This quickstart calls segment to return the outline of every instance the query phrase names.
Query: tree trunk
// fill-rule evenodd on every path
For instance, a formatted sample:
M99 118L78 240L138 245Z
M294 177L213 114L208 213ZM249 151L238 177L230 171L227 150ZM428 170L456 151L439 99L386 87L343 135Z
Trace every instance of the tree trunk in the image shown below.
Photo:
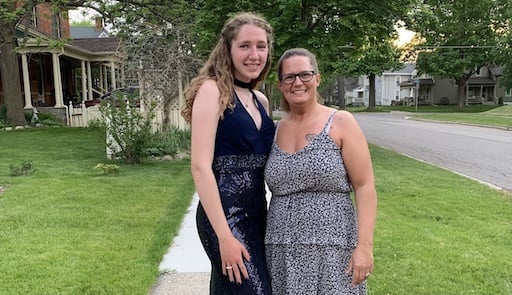
M23 126L27 124L24 114L24 102L22 98L19 67L18 58L15 51L16 45L16 39L14 33L13 26L0 20L0 35L4 38L0 38L0 72L2 87L2 93L3 101L7 109L7 116L9 123L15 126Z
M369 77L369 104L367 109L372 111L375 110L376 105L375 90L375 74L371 74L367 77Z
M464 109L466 98L465 92L467 83L467 81L463 78L462 77L457 80L458 84L457 93L457 110L462 112Z
M271 118L272 116L273 111L277 109L276 103L274 98L273 95L273 87L272 83L266 83L264 82L261 89L264 94L267 98L269 102L269 110Z
M345 91L344 77L340 75L338 75L336 76L337 86L337 92L339 107L339 109L343 110L346 108Z

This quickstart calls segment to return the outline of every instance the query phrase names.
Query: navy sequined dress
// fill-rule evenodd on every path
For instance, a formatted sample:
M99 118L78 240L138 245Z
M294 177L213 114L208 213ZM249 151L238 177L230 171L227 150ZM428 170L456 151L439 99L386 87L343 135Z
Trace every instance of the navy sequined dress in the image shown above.
M218 240L202 206L198 205L196 217L197 227L200 239L212 265L210 285L210 295L242 294L246 295L259 294L271 295L270 283L267 270L264 241L267 210L266 194L263 175L264 166L271 147L275 130L275 125L259 101L255 99L262 118L262 123L259 131L252 118L237 98L234 109L225 109L224 118L220 120L217 129L213 165L213 170L219 189L221 201L227 221L233 234L247 249L252 260L244 262L248 271L249 279L243 279L241 284L229 281L228 277L223 275Z

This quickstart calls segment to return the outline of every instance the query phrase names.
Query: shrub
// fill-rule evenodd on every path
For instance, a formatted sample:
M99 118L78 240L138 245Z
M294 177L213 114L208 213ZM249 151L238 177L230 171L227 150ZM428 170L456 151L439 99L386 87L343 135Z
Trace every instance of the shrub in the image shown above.
M89 128L93 130L101 130L105 129L106 131L106 124L103 120L99 119L93 119L88 122L88 128Z
M174 155L182 151L189 150L190 146L190 130L181 130L177 128L172 128L166 133L159 132L153 136L153 141L151 147L148 151L152 155ZM158 153L155 152L158 151Z
M64 125L62 121L56 117L53 113L47 112L40 112L38 113L39 123L40 123L46 126L62 126Z
M0 105L0 128L10 127L9 121L7 115L7 108L5 104L1 104L3 105Z
M118 97L112 97L110 100L102 102L99 107L101 113L105 120L107 128L107 147L112 153L111 157L120 159L128 163L140 163L143 158L147 156L145 152L150 146L153 137L152 128L152 121L155 115L156 102L149 103L146 111L143 115L130 99L120 96Z
M10 167L10 175L13 176L27 176L33 173L33 171L34 171L32 162L29 160L25 160L20 163L20 165L11 164Z

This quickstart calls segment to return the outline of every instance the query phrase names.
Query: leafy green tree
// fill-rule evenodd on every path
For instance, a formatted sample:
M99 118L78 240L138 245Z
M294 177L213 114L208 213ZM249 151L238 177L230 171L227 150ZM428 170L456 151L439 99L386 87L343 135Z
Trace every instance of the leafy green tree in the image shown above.
M465 89L469 78L483 66L496 64L499 54L499 43L504 33L508 31L508 21L503 16L508 8L510 0L485 0L477 1L465 0L451 1L431 0L418 1L405 21L408 27L419 34L423 41L419 48L417 67L420 73L426 73L440 77L453 79L458 86L458 92L457 105L459 110L463 110L465 103Z
M24 6L20 7L16 6L18 1L12 0L0 1L0 52L1 56L0 63L0 72L2 87L2 97L7 110L7 118L12 125L26 125L27 123L23 113L23 102L21 99L21 84L19 79L20 75L18 59L16 52L17 44L17 38L15 28L22 18L31 12L29 6L35 4L30 1Z
M386 70L395 70L400 68L403 64L399 61L401 53L393 44L393 39L389 39L379 44L372 44L368 41L368 45L357 48L347 54L339 71L346 76L357 76L364 75L368 77L369 81L369 101L368 110L374 110L376 105L375 92L375 80L376 76L380 75Z
M509 27L504 33L500 41L499 46L498 63L503 66L503 75L500 81L500 85L509 88L507 89L512 89L512 29ZM504 11L503 18L505 23L512 24L512 1L508 1L508 3L505 3L502 11Z
M7 117L11 124L18 125L26 125L26 120L23 114L23 105L18 60L16 49L23 44L28 37L28 28L21 32L23 36L15 35L16 27L25 19L30 19L33 7L40 3L51 3L53 8L56 12L79 8L87 8L92 10L115 28L115 33L126 39L139 36L138 44L149 44L139 40L151 38L154 33L156 39L160 40L160 49L168 48L163 40L171 40L175 43L186 40L181 47L174 46L173 48L183 51L175 51L172 55L168 49L154 60L147 63L155 65L166 63L161 61L174 61L177 53L182 52L181 56L190 54L191 43L186 36L194 36L193 31L187 31L195 21L195 1L163 1L141 0L109 1L65 0L30 0L26 1L8 0L0 0L0 49L2 56L0 60L0 73L2 81L3 96L7 111ZM138 56L146 56L142 53L146 48L140 48ZM174 75L163 75L162 77L178 77L176 70ZM61 46L64 40L52 40ZM180 59L181 64L188 64L185 60ZM155 46L151 50L156 53ZM169 62L169 68L174 66ZM172 93L165 97L173 96ZM185 27L180 24L187 24Z
M83 20L79 21L72 21L70 25L74 27L90 27L94 25L91 21L87 20Z
M359 53L369 46L376 46L387 50L386 46L380 46L395 34L394 26L407 13L411 0L392 1L388 0L373 0L367 1L355 0L313 1L281 0L263 2L247 1L230 1L226 0L214 1L201 1L198 25L198 34L203 41L199 47L204 54L213 46L222 25L229 15L239 10L259 12L274 26L275 35L274 58L278 58L285 50L294 47L304 47L316 54L325 79L328 80L340 73L347 73L344 53L347 47L356 48ZM389 69L387 64L380 64L383 68L376 73ZM355 58L350 64L356 61Z

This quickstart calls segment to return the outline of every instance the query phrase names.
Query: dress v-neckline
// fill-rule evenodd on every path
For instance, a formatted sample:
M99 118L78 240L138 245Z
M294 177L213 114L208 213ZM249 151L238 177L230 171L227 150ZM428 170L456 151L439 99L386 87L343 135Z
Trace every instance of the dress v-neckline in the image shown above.
M313 143L324 131L324 129L322 129L320 133L314 135L314 137L305 145L296 151L291 153L286 151L281 148L277 142L276 140L275 145L280 152L288 156L293 156L301 153L308 149Z
M259 114L261 121L259 128L258 127L255 120L251 114L248 110L244 105L243 103L236 92L237 91L234 91L237 102L237 105L239 105L249 117L251 121L254 128L259 132L260 132L262 128L264 123L263 120L263 115L261 111L259 102L257 98L256 99L254 98L255 94L251 91L250 90L252 98L250 98L255 100L255 104Z
M326 133L326 136L335 144L336 144L332 138L328 133L327 130L330 125L333 116L335 112L332 112L329 116L326 122L323 127L319 133L314 135L312 139L305 145L296 151L291 153L286 151L281 148L277 142L278 141L274 139L274 144L280 152L288 156L293 156L301 153L310 147L313 143L315 141L324 133ZM277 140L277 137L279 130L279 123L276 128L275 137Z

